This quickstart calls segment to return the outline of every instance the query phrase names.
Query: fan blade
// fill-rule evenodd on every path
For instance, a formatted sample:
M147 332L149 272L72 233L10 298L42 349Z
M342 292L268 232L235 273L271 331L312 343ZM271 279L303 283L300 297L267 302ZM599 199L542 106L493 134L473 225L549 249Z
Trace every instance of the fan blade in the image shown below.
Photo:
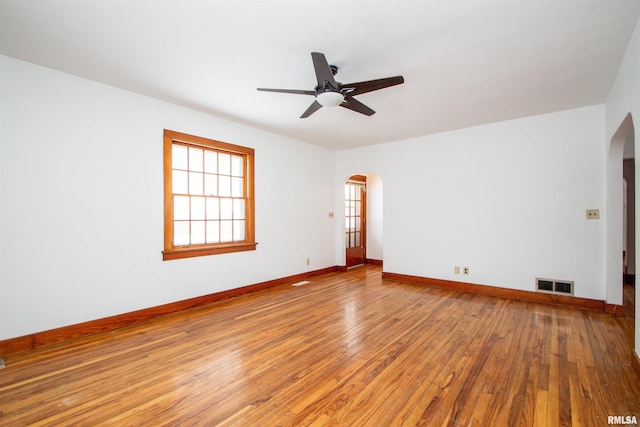
M328 82L331 87L335 89L339 89L332 72L323 53L313 52L311 54L313 62L318 85L324 88L325 82Z
M369 116L375 114L375 111L364 104L355 99L350 96L346 96L344 101L340 106L357 112Z
M393 77L379 79L347 84L342 84L342 89L348 89L353 88L355 89L347 93L350 95L357 95L369 92L404 83L404 79L402 75Z
M306 118L308 117L316 111L323 107L322 106L319 102L315 101L308 107L308 109L299 117L302 118Z
M258 91L274 92L281 93L298 94L311 95L315 95L315 91L304 90L282 89L257 88Z

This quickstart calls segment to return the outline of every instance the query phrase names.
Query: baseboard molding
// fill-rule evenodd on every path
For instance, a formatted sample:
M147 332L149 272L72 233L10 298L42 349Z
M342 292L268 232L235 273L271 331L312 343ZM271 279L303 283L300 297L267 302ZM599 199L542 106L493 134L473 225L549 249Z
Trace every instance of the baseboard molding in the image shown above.
M382 266L383 264L383 260L374 259L370 259L368 258L364 261L368 264L376 265L378 266Z
M294 275L237 288L148 308L58 328L0 341L0 357L34 349L40 347L112 330L173 313L206 305L214 302L273 287L305 280L312 277L342 270L338 265L317 270Z
M398 281L468 292L534 302L574 307L585 309L600 311L605 311L605 302L603 301L570 296L558 295L504 288L431 278L386 272L382 272L383 279Z
M632 362L632 366L637 376L640 378L640 357L632 347L631 354L632 352L632 358L631 356Z
M620 305L610 304L605 304L605 312L613 315L618 317L622 317L625 315L625 311L624 306Z

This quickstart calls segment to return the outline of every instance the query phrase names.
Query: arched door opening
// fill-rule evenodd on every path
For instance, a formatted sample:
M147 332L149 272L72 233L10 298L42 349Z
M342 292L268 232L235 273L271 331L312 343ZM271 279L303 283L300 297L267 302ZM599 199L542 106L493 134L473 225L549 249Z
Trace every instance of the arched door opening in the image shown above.
M635 181L634 148L635 130L631 114L628 114L617 129L610 142L607 169L607 228L606 295L606 302L608 307L615 312L624 305L623 290L624 282L629 279L631 274L635 275L636 244L635 233Z
M366 175L354 175L349 178L345 184L345 255L347 268L366 263Z
M344 182L344 232L345 264L347 268L367 263L382 265L382 180L378 174L353 174Z

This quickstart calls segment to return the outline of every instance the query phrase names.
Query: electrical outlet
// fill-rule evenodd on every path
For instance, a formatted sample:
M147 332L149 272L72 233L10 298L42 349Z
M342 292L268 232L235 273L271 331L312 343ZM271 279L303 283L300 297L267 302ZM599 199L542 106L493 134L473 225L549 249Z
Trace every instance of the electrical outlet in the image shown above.
M455 266L454 269L454 273L456 274L460 274L460 266Z
M586 210L586 218L589 219L599 219L599 209L590 209Z
M463 274L465 275L469 275L469 267L463 267Z
M306 260L306 264L307 266L310 265L310 260L308 257Z

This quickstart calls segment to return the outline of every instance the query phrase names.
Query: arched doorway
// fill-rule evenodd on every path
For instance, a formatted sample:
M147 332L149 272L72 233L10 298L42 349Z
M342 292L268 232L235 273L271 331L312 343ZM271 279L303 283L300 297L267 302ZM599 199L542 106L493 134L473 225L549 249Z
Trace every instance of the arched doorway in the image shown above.
M343 231L345 254L345 266L350 267L366 263L382 265L383 260L383 245L382 178L376 173L361 173L352 175L344 181L344 227Z
M624 178L635 183L635 170L632 177L623 167L625 157L629 159L629 152L633 153L635 130L631 114L628 114L617 129L610 142L609 146L607 164L607 222L606 227L607 231L606 292L606 304L616 310L623 305L623 281L625 270L631 264L635 268L635 212L624 212L625 201L624 186ZM633 253L634 260L630 264L627 254ZM633 229L633 235L624 233ZM628 222L624 224L625 216Z
M345 235L345 256L347 269L348 268L366 263L366 216L366 175L352 175L347 181L344 188L345 192L344 200L345 206L345 225L344 229Z

